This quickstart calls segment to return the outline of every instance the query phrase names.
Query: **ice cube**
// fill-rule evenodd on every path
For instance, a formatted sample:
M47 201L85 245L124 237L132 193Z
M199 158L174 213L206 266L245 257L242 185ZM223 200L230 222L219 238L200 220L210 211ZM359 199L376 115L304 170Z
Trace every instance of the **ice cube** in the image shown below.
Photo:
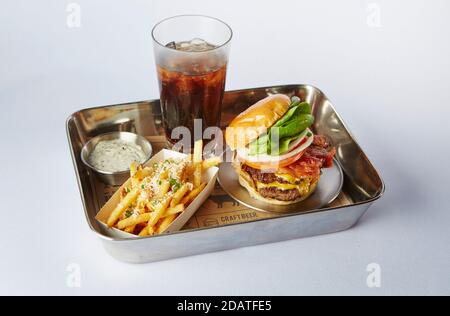
M206 46L209 44L204 40L199 38L195 38L190 41L191 46L192 45L197 46Z
M165 46L169 48L176 49L176 42L174 41L167 43Z
M215 48L216 48L216 46L205 41L205 40L199 38L195 38L189 41L173 42L169 43L165 46L170 48L188 52L201 52L211 50Z

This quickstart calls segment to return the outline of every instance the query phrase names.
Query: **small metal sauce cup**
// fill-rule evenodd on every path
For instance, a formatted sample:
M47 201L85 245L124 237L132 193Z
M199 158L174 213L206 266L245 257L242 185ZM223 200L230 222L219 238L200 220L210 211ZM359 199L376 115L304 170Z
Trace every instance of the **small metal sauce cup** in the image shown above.
M120 139L140 146L145 154L146 158L143 164L147 162L151 158L152 152L152 147L149 141L145 138L136 134L128 132L111 132L96 136L87 142L83 147L81 151L81 161L103 182L109 185L122 185L130 176L129 169L117 172L110 172L96 168L89 163L89 156L99 142L103 141Z

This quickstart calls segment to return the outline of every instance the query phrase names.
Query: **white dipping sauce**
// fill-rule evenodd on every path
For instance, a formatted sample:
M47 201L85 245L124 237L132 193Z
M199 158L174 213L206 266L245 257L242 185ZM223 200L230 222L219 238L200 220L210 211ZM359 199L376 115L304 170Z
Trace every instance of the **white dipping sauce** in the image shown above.
M146 159L145 153L140 146L134 143L119 139L111 140L100 141L88 157L89 162L95 169L107 172L116 172L129 170L130 165L134 160L137 163L143 163Z

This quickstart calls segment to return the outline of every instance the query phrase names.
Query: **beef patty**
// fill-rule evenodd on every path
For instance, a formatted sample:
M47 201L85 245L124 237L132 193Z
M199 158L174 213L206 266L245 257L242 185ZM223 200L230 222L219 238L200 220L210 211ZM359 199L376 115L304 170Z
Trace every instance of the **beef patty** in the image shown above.
M257 189L260 194L265 198L270 198L282 201L290 201L295 200L301 197L302 193L296 188L292 189L282 189L275 186L271 187L264 187ZM242 170L248 174L254 182L261 182L266 184L276 182L287 184L295 184L277 176L274 172L263 171L256 169L244 164L241 165ZM299 184L303 181L309 181L309 179L299 180L294 183Z
M243 171L248 173L253 180L256 181L267 184L270 183L274 182L285 183L289 183L291 182L285 180L285 179L278 177L275 173L264 171L250 167L250 166L243 164L241 167ZM298 184L297 182L294 184Z
M300 191L296 189L282 190L278 188L274 187L265 187L267 188L262 188L257 191L265 198L272 198L277 200L286 201L291 201L295 200L300 197Z

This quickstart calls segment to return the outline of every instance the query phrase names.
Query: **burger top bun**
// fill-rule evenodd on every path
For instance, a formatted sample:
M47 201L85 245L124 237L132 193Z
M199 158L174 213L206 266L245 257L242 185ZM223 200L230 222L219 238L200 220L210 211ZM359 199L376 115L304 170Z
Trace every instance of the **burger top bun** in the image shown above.
M262 134L266 133L269 128L287 112L291 102L290 98L288 96L281 94L276 94L267 97L259 101L238 115L229 125L226 130L225 135L226 142L231 149L234 150L245 147L254 140L258 138Z

